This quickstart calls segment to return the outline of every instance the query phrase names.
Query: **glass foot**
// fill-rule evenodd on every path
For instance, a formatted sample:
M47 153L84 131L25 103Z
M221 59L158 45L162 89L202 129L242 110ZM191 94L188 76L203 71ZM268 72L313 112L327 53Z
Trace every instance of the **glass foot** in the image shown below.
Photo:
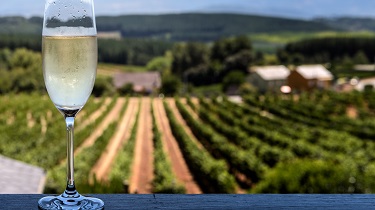
M41 198L38 202L39 209L46 210L53 210L57 209L62 210L60 209L67 210L76 210L89 209L100 210L104 209L104 202L101 200L97 198L90 197L86 197L79 194L78 193L73 196L68 196L67 197L65 193L64 194L57 196L48 196Z

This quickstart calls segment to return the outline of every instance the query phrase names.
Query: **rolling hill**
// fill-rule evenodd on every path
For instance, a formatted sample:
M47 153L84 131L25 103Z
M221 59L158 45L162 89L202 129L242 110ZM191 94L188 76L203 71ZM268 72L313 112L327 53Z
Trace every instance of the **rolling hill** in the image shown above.
M357 31L361 30L370 31L375 31L375 19L373 18L369 18L349 17L338 17L336 18L322 18L316 19L314 20L318 22L329 26L336 29L350 31Z
M186 13L184 14L146 15L103 16L97 17L97 25L98 31L120 31L123 37L134 38L154 38L175 41L211 41L223 37L245 34L256 33L298 32L314 32L332 30L332 28L324 23L319 22L284 18L251 15L247 15L218 13L214 14L192 13ZM0 33L15 34L40 34L42 23L42 17L36 17L28 18L20 17L0 17Z

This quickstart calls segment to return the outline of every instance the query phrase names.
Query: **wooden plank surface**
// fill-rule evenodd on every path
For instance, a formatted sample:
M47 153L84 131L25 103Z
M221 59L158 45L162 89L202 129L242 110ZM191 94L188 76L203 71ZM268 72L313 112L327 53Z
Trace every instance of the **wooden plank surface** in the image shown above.
M215 195L208 194L202 195L186 195L148 194L101 194L93 196L102 199L105 203L105 210L140 209L228 209L375 209L375 195L366 194L344 195L257 195L223 195L225 194ZM45 195L36 194L31 195L0 195L0 209L37 209L37 200Z

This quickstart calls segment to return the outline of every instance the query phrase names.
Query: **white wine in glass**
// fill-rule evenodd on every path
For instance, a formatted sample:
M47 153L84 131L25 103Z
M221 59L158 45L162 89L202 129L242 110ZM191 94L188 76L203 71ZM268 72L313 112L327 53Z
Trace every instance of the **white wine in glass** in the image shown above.
M67 134L67 186L65 191L59 196L48 196L40 199L38 203L40 209L104 209L104 202L99 199L91 197L86 197L78 193L75 186L74 173L74 153L73 149L74 141L74 120L76 115L80 111L87 101L92 91L95 82L97 62L97 45L95 17L94 13L93 0L47 0L44 13L42 50L43 58L43 71L44 79L47 91L52 101L65 118Z

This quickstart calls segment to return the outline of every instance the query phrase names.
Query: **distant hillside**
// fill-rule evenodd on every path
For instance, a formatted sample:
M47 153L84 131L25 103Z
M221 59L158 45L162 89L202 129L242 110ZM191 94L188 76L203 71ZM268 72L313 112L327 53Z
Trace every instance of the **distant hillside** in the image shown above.
M315 19L315 21L329 26L336 29L350 31L357 31L362 30L375 31L375 19L373 18L367 18L347 17L341 17L337 18L323 18Z
M0 33L3 34L40 34L42 29L42 23L43 19L40 17L34 17L27 19L23 17L15 16L11 16L13 17L0 17Z
M222 37L244 34L255 33L260 33L288 31L318 31L329 30L330 28L324 24L311 21L306 21L282 18L260 16L231 14L198 14L190 13L188 14L149 15L137 15L110 17L101 17L97 18L97 23L98 29L103 31L120 30L124 36L131 37L154 37L180 41L192 40L209 41Z
M235 35L254 33L298 32L313 32L331 30L333 29L320 22L261 16L232 14L211 14L187 13L185 14L147 15L102 16L97 17L97 26L99 31L120 31L124 37L147 38L156 38L175 41L210 41L218 39L220 37L225 37ZM21 17L2 17L0 20L0 33L40 33L43 18L35 17L28 19Z

